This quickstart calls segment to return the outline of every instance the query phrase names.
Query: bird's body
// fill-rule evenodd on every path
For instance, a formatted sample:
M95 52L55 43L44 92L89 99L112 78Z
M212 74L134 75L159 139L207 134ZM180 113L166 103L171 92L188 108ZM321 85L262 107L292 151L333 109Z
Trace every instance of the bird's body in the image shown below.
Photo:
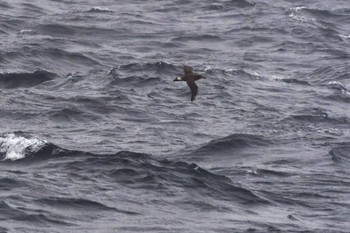
M192 71L192 67L188 66L184 66L184 75L176 78L175 77L174 81L186 81L187 84L191 90L191 101L194 101L196 96L198 92L198 87L195 82L196 81L202 78L206 78L198 74L193 73Z

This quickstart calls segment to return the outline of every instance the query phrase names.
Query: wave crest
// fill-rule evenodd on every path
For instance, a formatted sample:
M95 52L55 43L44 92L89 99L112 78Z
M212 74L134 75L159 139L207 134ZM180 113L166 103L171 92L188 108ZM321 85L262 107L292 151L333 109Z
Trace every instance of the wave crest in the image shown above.
M25 72L17 73L0 73L0 88L5 88L9 89L14 88L27 87L27 88L36 86L46 81L48 81L54 79L57 75L54 73L44 70L35 70L34 72L30 73Z
M17 160L25 158L28 154L36 153L37 152L43 148L47 143L46 141L38 138L32 137L27 137L19 135L17 135L14 133L8 133L10 134L5 134L0 137L0 155L3 160Z
M138 153L123 151L113 154L95 154L87 152L62 149L55 145L35 137L25 136L20 133L11 133L0 136L0 153L4 160L12 160L11 162L18 162L13 160L19 160L25 163L33 163L64 157L62 169L76 173L83 174L89 174L89 177L99 177L133 189L145 189L168 195L183 195L182 191L178 191L180 187L195 196L199 194L212 198L214 200L219 199L232 202L239 204L265 204L269 202L248 189L244 188L237 184L227 177L213 173L193 163L160 159L148 154ZM88 203L78 200L76 203L78 206L82 204L90 204L97 208L102 207L97 203ZM211 208L215 208L214 204Z
M211 155L216 154L223 155L228 153L231 154L241 149L261 146L265 146L271 143L271 142L258 135L242 134L233 134L226 137L215 140L213 140L191 153L193 155Z

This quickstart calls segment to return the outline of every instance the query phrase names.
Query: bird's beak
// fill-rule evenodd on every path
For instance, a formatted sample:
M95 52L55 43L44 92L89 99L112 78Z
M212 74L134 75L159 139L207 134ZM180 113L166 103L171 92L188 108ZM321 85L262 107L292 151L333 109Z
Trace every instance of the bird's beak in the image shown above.
M176 82L174 81L181 81L182 80L181 77L177 77L172 81Z

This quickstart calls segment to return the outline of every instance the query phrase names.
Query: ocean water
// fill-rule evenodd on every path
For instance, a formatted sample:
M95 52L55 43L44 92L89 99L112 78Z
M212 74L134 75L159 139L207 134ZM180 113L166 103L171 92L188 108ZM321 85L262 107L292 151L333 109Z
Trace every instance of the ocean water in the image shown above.
M0 232L283 232L349 232L350 226L350 6L349 0L283 0L279 1L257 0L193 0L135 1L52 0L48 1L0 0ZM199 92L195 101L190 101L191 93L186 83L172 81L183 72L183 65L191 65L195 72L207 77L198 81Z

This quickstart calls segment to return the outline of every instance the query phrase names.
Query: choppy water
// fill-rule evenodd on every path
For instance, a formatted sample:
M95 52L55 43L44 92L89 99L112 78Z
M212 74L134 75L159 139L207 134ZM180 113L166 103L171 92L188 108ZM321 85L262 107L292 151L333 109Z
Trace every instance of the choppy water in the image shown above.
M350 228L350 65L350 6L348 0L276 1L261 0L171 1L67 1L63 0L33 1L0 1L0 107L0 232L348 232ZM198 80L199 92L195 102L190 102L190 90L185 83L173 83L174 77L182 75L182 64L192 65L195 71L208 79Z

